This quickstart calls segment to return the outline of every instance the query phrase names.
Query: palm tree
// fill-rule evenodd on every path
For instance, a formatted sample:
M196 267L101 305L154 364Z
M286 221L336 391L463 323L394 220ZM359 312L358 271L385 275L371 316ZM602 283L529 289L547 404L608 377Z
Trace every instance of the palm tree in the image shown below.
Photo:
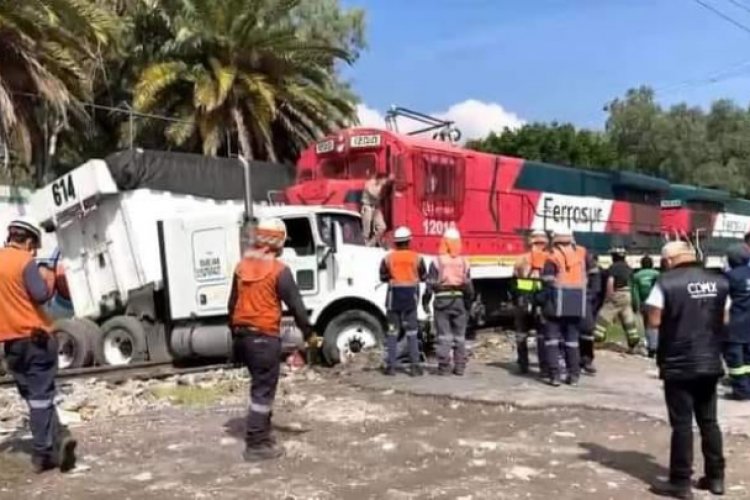
M275 161L281 156L288 158L290 149L298 149L334 127L341 126L355 115L354 98L345 85L337 81L334 64L338 61L350 62L352 58L347 47L326 41L305 38L299 25L305 21L294 13L301 0L172 0L156 8L166 9L172 22L172 40L163 46L157 61L143 70L134 91L134 108L138 111L166 114L178 120L165 127L165 134L171 143L180 146L192 141L200 142L204 154L215 155L222 148L226 148L228 138L237 137L241 154L247 158L268 158Z
M88 0L0 0L0 140L6 153L9 146L27 162L31 161L32 153L43 157L45 145L54 144L54 137L68 123L70 111L83 115L83 110L78 102L89 95L96 64L103 49L110 41L115 30L115 23L107 11ZM47 132L47 141L43 140L45 127L52 127Z

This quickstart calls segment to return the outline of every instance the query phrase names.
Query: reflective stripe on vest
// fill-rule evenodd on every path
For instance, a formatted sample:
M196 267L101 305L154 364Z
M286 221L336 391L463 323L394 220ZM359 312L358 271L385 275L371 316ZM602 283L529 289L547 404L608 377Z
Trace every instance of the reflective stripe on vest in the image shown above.
M386 257L386 262L390 276L390 286L395 287L413 287L419 285L419 260L420 258L418 253L408 249L398 249L390 252Z
M438 284L442 287L458 287L463 286L466 282L466 277L469 269L468 264L464 258L460 256L453 257L448 254L440 254L437 259L438 275Z
M516 290L523 292L532 292L540 290L542 286L541 281L537 279L525 278L516 278Z
M26 266L33 261L33 257L28 252L10 247L0 249L0 342L16 339L28 338L34 332L39 330L51 331L51 322L42 308L34 302L27 291L23 276Z
M280 331L280 325L282 313L281 302L278 296L277 285L279 276L286 266L268 254L261 254L249 251L238 265L235 275L237 286L237 299L232 316L232 325L236 327L245 327L269 335L278 335Z

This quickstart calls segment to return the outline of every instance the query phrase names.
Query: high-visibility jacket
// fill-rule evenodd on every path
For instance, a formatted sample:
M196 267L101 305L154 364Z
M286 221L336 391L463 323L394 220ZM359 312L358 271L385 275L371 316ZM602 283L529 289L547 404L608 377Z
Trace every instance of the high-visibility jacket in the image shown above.
M469 268L469 264L465 258L461 256L453 256L446 253L438 255L436 263L438 273L437 282L435 286L436 297L461 296L464 294L468 279Z
M33 261L32 255L25 251L10 247L0 249L0 342L30 337L35 331L51 331L51 322L41 306L33 301L26 288L23 276L26 266Z
M587 284L586 251L582 246L566 245L555 245L549 253L548 260L554 265L555 273L551 280L552 293L551 298L552 302L546 312L553 317L573 317L584 318L586 313L586 294Z
M279 335L282 312L281 300L278 294L277 288L279 276L286 266L271 255L251 254L242 259L238 265L235 273L237 298L234 310L230 312L232 316L232 326L237 327L245 327L269 335Z
M409 249L398 249L390 252L386 257L386 264L388 268L390 279L389 283L391 287L418 287L420 280L419 271L419 267L421 256L416 252Z
M523 293L530 293L538 290L541 286L539 279L545 263L548 257L548 251L541 249L533 248L528 252L520 256L516 263L514 271L516 291Z

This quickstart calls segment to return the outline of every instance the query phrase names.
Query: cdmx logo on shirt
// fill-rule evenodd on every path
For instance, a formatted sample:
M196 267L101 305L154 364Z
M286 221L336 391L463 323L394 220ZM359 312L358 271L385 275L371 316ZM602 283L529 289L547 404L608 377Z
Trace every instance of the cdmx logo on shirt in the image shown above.
M715 282L705 281L707 282L692 282L687 285L687 290L689 294L692 299L699 299L717 297L717 283Z

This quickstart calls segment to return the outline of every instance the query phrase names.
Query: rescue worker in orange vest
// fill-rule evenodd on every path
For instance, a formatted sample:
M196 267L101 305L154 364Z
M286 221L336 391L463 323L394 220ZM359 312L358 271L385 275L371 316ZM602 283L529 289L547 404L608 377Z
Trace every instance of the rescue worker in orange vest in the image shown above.
M587 263L586 250L581 246L574 243L572 231L564 229L555 232L552 242L552 247L542 273L542 280L545 285L543 305L543 312L545 319L545 348L550 374L547 382L553 386L559 386L561 382L559 359L561 339L564 344L567 378L566 382L571 385L577 385L581 369L580 362L579 339L581 326L586 313L587 297L586 291L587 283Z
M390 375L395 375L398 356L398 338L402 329L406 336L410 365L409 375L414 376L422 375L418 337L418 323L417 310L420 291L419 287L420 283L425 281L427 272L424 261L418 253L410 249L411 231L406 227L399 227L394 232L394 240L395 248L383 260L380 267L380 280L389 284L386 307L388 324L386 343L387 356L383 374Z
M286 240L286 228L284 222L273 218L260 221L255 229L251 249L247 251L237 266L228 305L235 357L244 363L251 375L250 404L246 422L246 447L243 458L247 461L257 461L277 458L284 454L271 435L271 424L272 408L280 375L281 349L280 326L282 315L282 302L286 305L309 345L317 340L314 334L298 288L289 268L278 260Z
M41 306L54 296L54 271L38 267L34 259L41 242L41 230L35 222L28 218L18 218L10 223L5 247L0 250L0 342L4 343L4 349L7 367L16 382L18 391L29 407L29 418L32 437L32 464L35 472L40 473L57 467L64 472L71 470L75 465L75 451L77 443L66 428L60 423L54 401L56 391L54 379L57 373L58 345L52 333L52 324Z
M449 227L445 232L441 241L437 259L430 264L427 276L427 288L422 300L425 312L430 315L430 301L434 294L434 317L437 333L438 376L450 374L451 354L453 363L453 373L458 376L464 375L467 360L466 345L466 331L469 312L474 293L470 277L470 269L468 261L461 254L461 242L459 230Z
M549 241L546 232L542 230L533 230L529 237L529 251L519 257L514 267L515 317L517 360L520 372L525 375L529 370L529 360L528 341L530 330L535 329L537 337L537 354L539 362L540 373L544 376L548 375L546 359L544 352L544 338L541 320L536 301L537 294L541 288L541 274L547 258Z

